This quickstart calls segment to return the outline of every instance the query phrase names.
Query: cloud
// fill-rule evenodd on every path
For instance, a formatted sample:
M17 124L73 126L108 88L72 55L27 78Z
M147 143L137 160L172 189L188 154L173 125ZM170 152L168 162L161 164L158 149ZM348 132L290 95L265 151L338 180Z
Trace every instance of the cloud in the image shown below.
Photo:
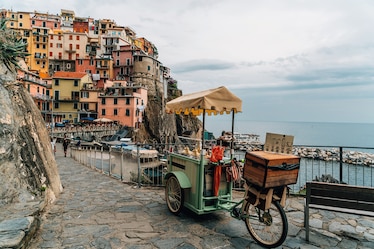
M205 59L200 59L202 60L197 60L187 61L173 65L173 72L178 73L185 73L197 71L209 71L226 70L235 68L235 64L233 63L222 61L213 60Z

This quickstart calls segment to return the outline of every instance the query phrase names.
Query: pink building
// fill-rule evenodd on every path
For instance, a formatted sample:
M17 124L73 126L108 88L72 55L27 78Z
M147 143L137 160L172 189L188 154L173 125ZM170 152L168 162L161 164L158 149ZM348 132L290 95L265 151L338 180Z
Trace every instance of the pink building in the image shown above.
M139 84L128 83L124 82L118 82L116 81L112 87L106 88L105 92L99 95L98 108L98 118L107 118L117 122L122 125L130 127L139 128L143 120L143 116L144 110L147 104L147 88Z

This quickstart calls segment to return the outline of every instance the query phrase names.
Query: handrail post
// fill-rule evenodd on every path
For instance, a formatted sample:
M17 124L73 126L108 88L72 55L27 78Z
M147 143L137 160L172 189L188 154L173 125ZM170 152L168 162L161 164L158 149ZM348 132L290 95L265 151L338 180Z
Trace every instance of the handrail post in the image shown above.
M340 164L339 162L340 167L340 171L339 174L340 172L339 179L340 183L344 182L343 181L343 147L339 147L340 155Z
M137 156L138 172L138 188L142 187L141 186L141 174L140 159L139 144L138 142L137 144Z

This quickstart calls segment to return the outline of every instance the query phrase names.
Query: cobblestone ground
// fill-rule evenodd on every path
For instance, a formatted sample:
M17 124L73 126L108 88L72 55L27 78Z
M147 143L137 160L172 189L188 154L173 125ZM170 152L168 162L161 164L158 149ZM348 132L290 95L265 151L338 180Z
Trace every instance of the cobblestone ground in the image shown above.
M56 159L59 169L64 190L58 200L54 203L43 217L41 228L30 245L29 249L46 248L127 248L131 249L146 248L181 248L185 249L194 248L260 248L249 235L243 222L231 218L227 212L221 211L206 215L199 216L187 211L182 212L178 217L168 211L164 198L164 190L160 188L141 188L123 183L84 166L67 157L63 157L62 153L57 153ZM311 224L315 229L310 235L311 243L307 244L304 238L305 234L303 227L303 208L302 199L293 197L289 199L286 210L289 222L289 231L287 239L281 248L374 248L374 243L370 241L370 231L374 232L374 221L370 219L327 212L312 211ZM342 232L341 227L343 227L343 232L349 236L335 235ZM367 237L364 237L364 230Z

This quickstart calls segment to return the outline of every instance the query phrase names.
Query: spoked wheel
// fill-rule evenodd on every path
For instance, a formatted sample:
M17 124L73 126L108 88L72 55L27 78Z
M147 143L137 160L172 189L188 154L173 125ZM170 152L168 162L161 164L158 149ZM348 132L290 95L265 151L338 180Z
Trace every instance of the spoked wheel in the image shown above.
M262 246L268 248L272 248L280 246L284 241L287 237L288 229L287 217L283 209L280 205L278 201L273 201L269 210L264 211L259 209L255 207L249 203L246 204L244 210L248 216L245 220L246 226L249 232L255 241Z
M184 201L184 194L183 190L180 185L178 180L175 176L171 176L171 177L167 179L165 190L165 195L168 208L173 214L179 214L181 211L183 207Z

